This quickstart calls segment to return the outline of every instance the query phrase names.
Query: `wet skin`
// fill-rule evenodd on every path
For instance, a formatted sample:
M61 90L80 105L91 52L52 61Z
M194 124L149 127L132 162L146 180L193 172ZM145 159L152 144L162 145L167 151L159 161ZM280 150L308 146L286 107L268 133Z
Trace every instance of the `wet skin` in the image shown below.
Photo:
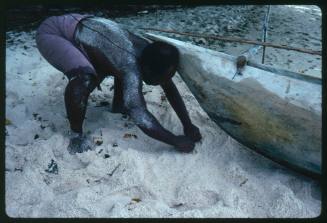
M97 45L97 42L92 43L84 41L90 34L83 24L78 26L78 31L76 37L86 52L91 62L96 70L97 74L82 73L79 71L76 77L70 81L65 90L65 98L66 110L72 131L76 133L72 138L69 148L71 153L78 152L82 152L91 149L89 143L85 143L86 138L82 139L83 135L82 127L85 116L87 101L90 94L103 80L107 76L111 75L114 76L114 95L112 105L112 112L127 114L135 121L137 125L144 133L153 138L174 146L178 150L182 152L191 152L194 148L194 143L201 140L201 135L199 130L191 121L181 96L172 80L177 68L171 67L161 79L155 81L146 79L140 70L138 63L142 50L150 43L146 40L129 32L120 33L119 35L125 35L120 37L114 32L108 32L106 36L112 39L118 38L123 39L128 44L132 43L132 48L133 56L125 54L129 63L119 60L119 64L110 58L114 55L121 55L121 49L107 43L105 52L102 47ZM145 101L142 92L142 81L150 85L161 86L169 102L179 118L184 128L184 135L177 136L162 127L155 117L147 110ZM86 18L85 24L92 27L92 20L89 24ZM107 52L111 52L109 56Z

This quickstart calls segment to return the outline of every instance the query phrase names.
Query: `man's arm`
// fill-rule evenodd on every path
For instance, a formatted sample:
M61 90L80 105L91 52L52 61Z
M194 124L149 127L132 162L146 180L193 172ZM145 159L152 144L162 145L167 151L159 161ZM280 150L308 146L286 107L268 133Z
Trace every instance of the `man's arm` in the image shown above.
M176 146L179 150L186 152L192 151L194 147L194 143L185 136L176 136L161 126L155 117L147 110L144 98L142 92L142 82L141 78L134 73L130 72L125 74L123 80L123 93L124 105L132 119L136 122L137 125L144 133L153 138L166 143L172 145Z
M170 80L165 83L161 85L162 89L163 89L168 100L171 105L182 123L184 130L185 135L189 136L192 140L197 141L198 141L202 138L198 128L194 125L193 125L186 109L186 107L182 98L178 90L172 80Z
M162 89L163 89L168 100L171 105L172 106L183 125L185 127L192 125L190 118L186 109L186 107L182 98L178 90L172 80L170 80L164 84L161 85Z

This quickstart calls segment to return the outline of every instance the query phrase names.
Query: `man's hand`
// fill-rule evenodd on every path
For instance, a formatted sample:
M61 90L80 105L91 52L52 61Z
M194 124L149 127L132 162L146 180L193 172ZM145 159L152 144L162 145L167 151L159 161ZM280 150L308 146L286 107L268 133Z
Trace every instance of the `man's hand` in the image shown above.
M182 152L187 152L185 153L192 152L194 148L194 146L195 146L193 141L189 138L185 136L176 136L175 142L174 143L174 147L175 145L176 149Z
M188 126L185 126L184 128L184 132L185 136L189 137L189 138L194 141L192 142L197 142L201 140L202 138L202 136L201 136L199 128L192 124Z
M170 80L166 82L167 83L161 85L169 102L175 111L177 115L181 121L184 127L184 132L185 136L189 137L193 142L197 142L201 140L202 137L198 128L192 124L184 102L181 96L172 80Z

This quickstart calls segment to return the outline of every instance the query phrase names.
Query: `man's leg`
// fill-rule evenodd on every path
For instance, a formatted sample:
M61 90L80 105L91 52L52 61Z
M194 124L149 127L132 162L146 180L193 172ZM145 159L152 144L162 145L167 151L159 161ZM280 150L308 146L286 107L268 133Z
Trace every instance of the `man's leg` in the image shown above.
M77 133L82 133L82 127L85 116L87 105L87 101L90 94L96 86L96 80L93 74L79 74L74 77L72 77L65 89L65 103L67 115L68 119L70 123L71 130Z
M88 98L91 92L94 90L98 83L94 74L84 73L80 73L77 75L72 75L68 84L65 90L65 103L67 115L68 119L70 123L70 127L72 131L71 135L72 135L68 150L71 154L76 153L80 153L92 149L92 144L83 134L83 122L85 118L86 111ZM104 79L102 77L101 81Z
M123 105L123 91L121 79L120 81L119 78L115 77L114 80L114 95L112 105L112 112L115 113L119 113L126 114L126 110Z
M96 72L93 66L81 51L69 40L65 39L57 26L58 24L50 19L43 23L41 25L37 32L36 39L37 46L40 52L45 59L56 68L66 74L70 81L69 82L65 90L65 100L66 110L72 132L70 142L68 149L70 153L82 152L91 148L86 138L82 134L82 127L85 116L88 96L93 91L97 84L95 77ZM48 32L48 28L51 30Z

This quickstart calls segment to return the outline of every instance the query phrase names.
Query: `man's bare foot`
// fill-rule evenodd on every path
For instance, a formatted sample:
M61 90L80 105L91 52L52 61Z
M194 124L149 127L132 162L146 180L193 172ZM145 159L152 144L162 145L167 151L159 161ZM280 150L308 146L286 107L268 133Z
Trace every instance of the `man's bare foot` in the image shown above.
M81 133L72 133L72 136L71 136L69 145L67 149L70 154L82 153L89 150L93 150L95 146L91 141L91 140Z

